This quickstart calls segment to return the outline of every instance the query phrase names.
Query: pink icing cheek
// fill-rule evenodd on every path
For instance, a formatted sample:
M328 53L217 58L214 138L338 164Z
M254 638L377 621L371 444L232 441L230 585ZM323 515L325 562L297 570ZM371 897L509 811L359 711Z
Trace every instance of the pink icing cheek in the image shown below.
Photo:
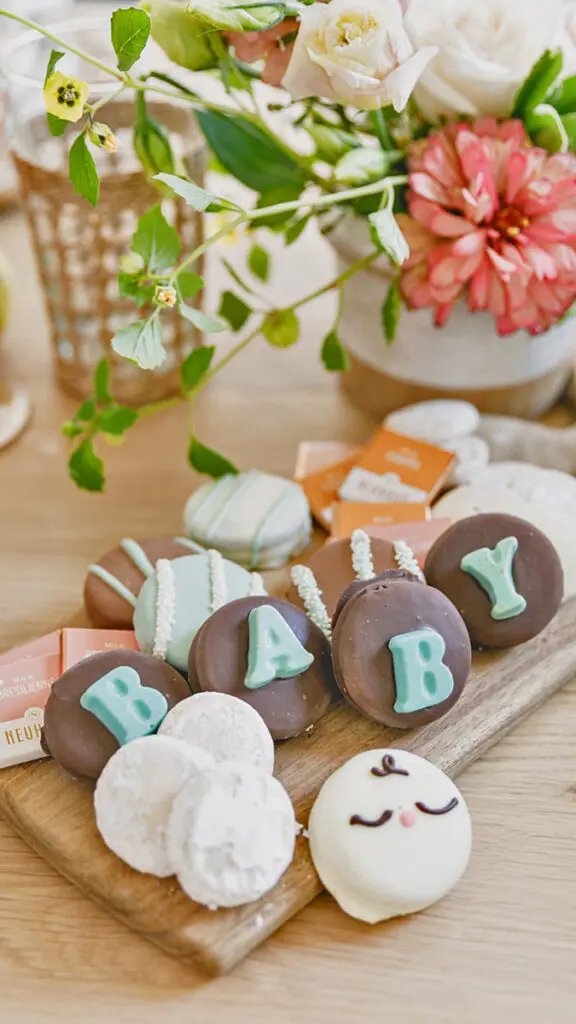
M411 809L409 810L405 810L400 813L399 818L401 825L407 828L413 827L416 823L417 817L415 810Z

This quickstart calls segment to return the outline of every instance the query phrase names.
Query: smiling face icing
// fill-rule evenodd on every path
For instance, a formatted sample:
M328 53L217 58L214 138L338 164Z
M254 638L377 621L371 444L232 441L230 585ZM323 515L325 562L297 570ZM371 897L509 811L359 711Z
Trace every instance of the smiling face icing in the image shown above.
M441 770L429 762L404 750L378 749L358 754L330 776L320 791L311 812L308 828L312 858L322 882L344 911L351 916L372 924L393 917L420 911L442 898L456 885L466 868L470 855L472 834L470 817L465 803L457 787Z

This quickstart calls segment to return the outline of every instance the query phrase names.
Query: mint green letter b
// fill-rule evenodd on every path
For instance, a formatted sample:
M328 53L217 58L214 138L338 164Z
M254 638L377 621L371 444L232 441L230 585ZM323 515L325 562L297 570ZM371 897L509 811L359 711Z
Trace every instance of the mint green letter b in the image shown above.
M314 656L304 648L286 621L277 609L270 605L263 605L253 609L249 616L249 641L248 668L244 685L249 689L258 689L279 678L290 678L301 674L307 670L314 661Z
M138 672L131 666L119 666L96 681L85 691L80 700L81 706L95 716L115 737L121 746L134 739L154 733L167 714L168 704L164 695L155 689L142 686Z
M526 599L516 591L513 575L513 560L518 548L517 537L511 536L500 540L494 549L482 548L471 552L463 557L460 564L461 569L473 577L487 594L492 604L491 617L496 620L503 620L519 616L526 608Z
M454 688L454 682L452 674L442 660L446 647L444 639L439 633L430 629L422 629L392 637L388 645L392 654L397 698L393 710L399 714L408 714L440 704L449 698Z

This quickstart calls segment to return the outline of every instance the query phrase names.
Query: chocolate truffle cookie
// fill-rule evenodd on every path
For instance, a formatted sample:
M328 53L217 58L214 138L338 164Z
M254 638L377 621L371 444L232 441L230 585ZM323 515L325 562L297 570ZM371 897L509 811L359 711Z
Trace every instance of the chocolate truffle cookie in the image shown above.
M340 614L347 602L367 587L377 583L393 580L402 580L414 583L424 583L422 579L402 569L388 570L369 580L355 580L344 590L339 599L332 621L332 627L334 627Z
M94 626L101 628L131 629L136 600L146 579L152 576L157 559L175 559L202 551L198 545L184 538L146 539L138 542L126 537L116 548L109 551L89 567L84 589L84 602L89 617Z
M191 647L189 662L189 680L193 690L213 691L231 694L246 701L258 711L276 741L299 735L317 723L331 702L333 679L329 642L318 627L298 608L285 601L269 597L248 597L230 602L212 615L199 630Z
M304 564L312 570L322 594L324 603L330 617L334 615L341 593L357 578L353 563L353 556L351 540L347 538L330 542L318 550ZM387 570L398 569L393 543L385 540L370 538L375 577ZM297 588L293 585L288 592L286 599L301 609L305 607L299 595Z
M525 520L502 513L475 514L454 524L433 545L426 559L426 574L430 584L445 593L462 614L474 647L505 648L525 642L535 636L545 628L559 609L563 595L563 572L559 557L553 545L541 531Z
M121 745L115 734L91 711L82 706L81 702L87 690L110 673L120 670L123 675L118 691L112 698L118 710L122 696L129 704L140 696L133 687L124 685L124 676L142 686L158 692L161 696L157 703L165 708L165 712L190 695L189 687L183 677L165 662L138 651L116 650L88 657L72 667L54 683L44 713L43 747L58 763L76 778L97 779L108 761Z
M341 609L333 633L333 663L338 686L345 697L357 710L382 724L397 728L410 728L426 724L444 715L457 701L468 678L471 662L471 647L465 624L453 605L443 594L429 586L403 579L386 579L370 584L350 599Z

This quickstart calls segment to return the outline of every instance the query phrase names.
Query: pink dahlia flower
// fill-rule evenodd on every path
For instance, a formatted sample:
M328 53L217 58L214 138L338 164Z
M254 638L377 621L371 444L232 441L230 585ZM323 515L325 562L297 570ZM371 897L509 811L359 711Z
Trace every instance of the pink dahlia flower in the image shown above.
M535 335L555 324L576 299L576 156L549 153L531 145L521 121L509 121L499 124L492 117L483 117L472 124L449 125L414 145L410 158L409 214L397 217L411 250L401 281L401 290L411 308L435 307L437 327L444 325L455 302L466 292L470 311L489 310L496 319L498 332L503 336L522 328Z
M261 79L267 84L279 87L288 66L294 45L295 36L300 23L294 18L287 18L271 28L263 30L244 33L231 32L226 34L228 41L234 46L236 55L239 60L249 64L262 60L266 61Z

